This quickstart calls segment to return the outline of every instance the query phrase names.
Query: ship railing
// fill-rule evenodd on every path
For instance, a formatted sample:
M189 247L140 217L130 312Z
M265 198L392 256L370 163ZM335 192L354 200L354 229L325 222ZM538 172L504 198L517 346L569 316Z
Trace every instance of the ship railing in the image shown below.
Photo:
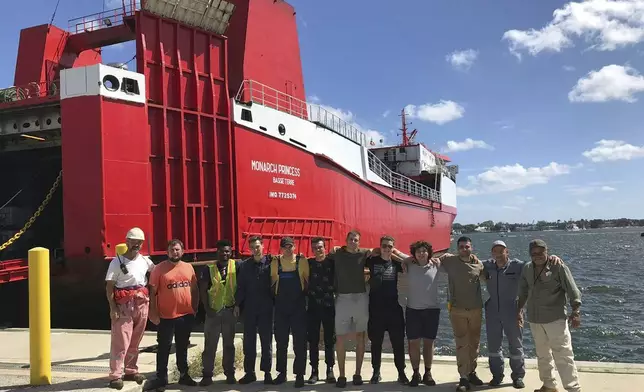
M0 104L13 102L36 98L50 97L54 97L58 96L60 89L60 80L56 80L51 82L32 82L27 84L0 89Z
M425 185L415 181L403 175L393 171L374 154L370 151L368 151L368 159L369 169L392 186L394 189L408 193L429 200L439 202L441 201L439 192Z
M71 34L75 34L100 30L101 29L108 28L124 24L125 17L134 16L136 11L141 7L141 0L124 0L122 5L116 8L69 20L68 25L68 30Z
M342 119L337 115L323 106L318 104L308 103L293 96L261 83L253 80L244 80L238 91L235 99L239 102L250 102L275 109L282 112L287 113L312 122L330 130L362 146L367 146L367 138L365 134L353 125Z

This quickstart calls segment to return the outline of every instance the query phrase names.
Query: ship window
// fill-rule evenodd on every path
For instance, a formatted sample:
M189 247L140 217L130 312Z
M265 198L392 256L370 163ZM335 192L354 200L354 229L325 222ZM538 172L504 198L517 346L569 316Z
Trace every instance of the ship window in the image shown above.
M278 129L278 133L279 131L280 135L284 136L286 132L285 126L283 124L279 124Z
M129 78L123 78L123 85L122 89L125 93L130 94L139 95L140 93L138 82L137 80Z
M113 92L113 91L117 91L119 88L120 84L118 80L115 76L111 75L106 75L103 79L102 83L106 89Z
M250 110L242 108L241 117L242 120L245 121L252 122L252 113Z

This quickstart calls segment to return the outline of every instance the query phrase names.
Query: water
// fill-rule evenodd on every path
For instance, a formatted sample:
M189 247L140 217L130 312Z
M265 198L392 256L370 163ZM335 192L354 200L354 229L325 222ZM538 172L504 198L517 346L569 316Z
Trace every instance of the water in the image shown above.
M644 237L640 236L644 228L620 228L616 229L600 229L575 232L528 232L506 233L503 238L496 233L479 233L467 234L472 240L475 253L481 260L489 258L491 243L497 239L505 240L512 256L529 262L528 244L531 239L540 238L548 243L550 253L560 256L569 267L582 294L582 327L571 331L576 360L644 363L644 286L641 282L644 278ZM446 309L443 304L435 354L442 355L455 355L453 337ZM535 352L530 331L527 327L524 332L524 346L527 357L535 358ZM481 339L481 355L487 356L485 325L484 321ZM446 302L446 278L440 289L442 304ZM455 253L456 237L450 251ZM489 297L484 284L484 300ZM504 352L507 357L507 344L504 339Z

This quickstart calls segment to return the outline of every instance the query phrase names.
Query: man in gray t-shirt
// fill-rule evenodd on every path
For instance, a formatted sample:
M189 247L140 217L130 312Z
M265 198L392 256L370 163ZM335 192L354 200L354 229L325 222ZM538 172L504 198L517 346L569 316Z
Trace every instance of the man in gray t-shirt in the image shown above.
M438 283L436 278L439 271L438 265L431 261L432 251L431 245L425 241L418 241L411 245L412 256L404 260L403 269L406 274L408 285L408 292L406 312L406 332L409 343L409 355L413 370L413 375L409 385L417 387L422 380L419 371L421 338L423 343L423 354L425 366L425 370L422 382L430 387L436 385L431 374L431 369L434 347L434 341L436 337L439 323L440 311L438 303Z

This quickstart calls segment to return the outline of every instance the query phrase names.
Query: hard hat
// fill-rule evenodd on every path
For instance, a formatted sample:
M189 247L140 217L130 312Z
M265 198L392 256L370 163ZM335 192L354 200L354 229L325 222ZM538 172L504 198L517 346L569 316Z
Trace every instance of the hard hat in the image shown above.
M139 228L138 227L134 227L128 231L127 236L126 234L126 239L140 240L143 241L145 240L144 232Z

